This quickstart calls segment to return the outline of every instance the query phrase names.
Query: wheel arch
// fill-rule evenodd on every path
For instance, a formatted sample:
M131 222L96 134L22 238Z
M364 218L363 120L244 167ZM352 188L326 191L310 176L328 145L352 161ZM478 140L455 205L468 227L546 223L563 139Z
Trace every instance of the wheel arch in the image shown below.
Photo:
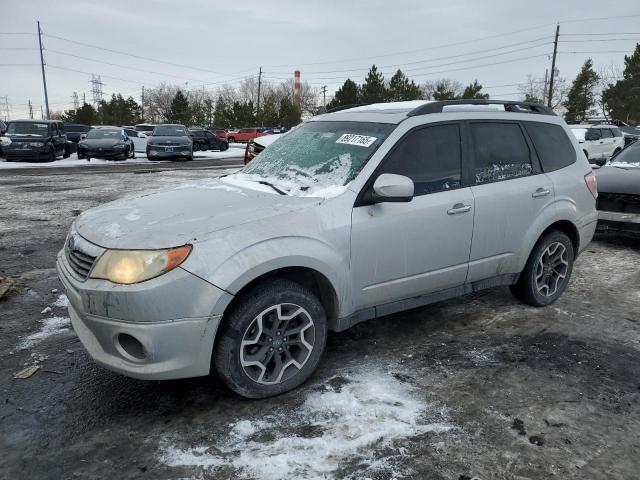
M247 280L238 290L234 297L225 308L221 322L225 322L225 316L234 308L237 303L243 299L245 293L265 282L274 279L286 279L295 282L308 289L316 295L325 310L327 317L328 325L330 330L334 330L337 325L337 321L339 313L339 302L337 292L331 280L324 274L318 270L307 266L288 266L274 269L266 272Z

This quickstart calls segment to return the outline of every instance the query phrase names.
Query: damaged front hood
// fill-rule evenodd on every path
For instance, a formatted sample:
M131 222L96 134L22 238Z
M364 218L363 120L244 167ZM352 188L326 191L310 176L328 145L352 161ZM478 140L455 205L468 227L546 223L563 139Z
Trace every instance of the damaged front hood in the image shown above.
M80 215L75 223L76 231L83 237L93 243L106 248L131 249L157 249L177 246L202 240L210 233L298 210L319 203L319 199L284 196L225 184L216 179L210 179L175 188L122 199L89 210Z

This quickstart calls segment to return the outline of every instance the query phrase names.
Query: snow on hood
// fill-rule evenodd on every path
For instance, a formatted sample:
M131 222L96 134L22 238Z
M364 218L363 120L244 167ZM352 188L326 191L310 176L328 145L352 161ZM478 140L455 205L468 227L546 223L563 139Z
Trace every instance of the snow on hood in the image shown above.
M81 236L93 243L106 248L145 249L157 249L177 246L203 239L207 234L301 209L318 203L318 199L279 195L273 191L233 186L222 182L217 178L188 184L178 187L121 199L86 211L75 221L75 228Z

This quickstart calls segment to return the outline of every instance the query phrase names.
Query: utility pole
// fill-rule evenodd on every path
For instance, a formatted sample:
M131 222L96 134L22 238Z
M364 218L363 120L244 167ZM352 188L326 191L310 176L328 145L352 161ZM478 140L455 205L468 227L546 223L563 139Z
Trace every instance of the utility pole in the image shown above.
M141 97L141 120L144 124L144 98L145 90L144 86L142 86Z
M73 106L73 107L76 112L79 108L79 102L78 93L75 91L74 91L72 96Z
M260 106L261 86L261 82L262 70L260 66L259 70L258 85L257 99L257 103L256 116L259 117L260 110Z
M41 112L41 119L43 120L45 119L43 109L42 103L40 106Z
M85 92L83 92L82 97L83 106L85 103L86 105L86 96Z
M556 68L555 67L556 63L557 49L560 26L558 22L556 29L553 54L549 85L549 89L548 100L547 106L551 108L552 106L553 95L553 91L555 72Z
M321 87L321 91L323 95L323 105L325 112L326 110L326 93L327 87L328 86L324 85Z
M43 52L41 36L42 32L40 26L40 21L37 22L38 32L39 46L41 62L42 77L43 81L45 100L47 119L50 119L50 115L48 97L45 70L44 65Z
M28 101L29 115L29 119L32 120L33 120L33 108L31 100Z
M545 69L544 85L543 92L542 104L545 104L546 102L547 95L548 75L548 69Z
M93 103L97 109L100 104L103 97L103 88L104 84L101 80L101 76L92 74L92 78L90 82L92 85Z

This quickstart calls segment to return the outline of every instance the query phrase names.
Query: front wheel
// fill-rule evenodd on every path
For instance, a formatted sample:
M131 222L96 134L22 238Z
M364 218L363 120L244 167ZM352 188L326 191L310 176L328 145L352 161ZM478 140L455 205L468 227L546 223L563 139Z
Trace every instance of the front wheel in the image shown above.
M574 260L574 248L570 239L565 233L558 231L552 231L540 239L534 248L517 283L511 286L512 293L519 299L527 304L538 307L546 306L554 302L562 295L568 284L572 271Z
M286 392L302 384L316 369L326 344L327 322L323 306L313 293L295 282L278 278L253 288L244 294L223 321L223 325L214 349L214 362L216 370L225 383L238 394L248 398L266 398Z

